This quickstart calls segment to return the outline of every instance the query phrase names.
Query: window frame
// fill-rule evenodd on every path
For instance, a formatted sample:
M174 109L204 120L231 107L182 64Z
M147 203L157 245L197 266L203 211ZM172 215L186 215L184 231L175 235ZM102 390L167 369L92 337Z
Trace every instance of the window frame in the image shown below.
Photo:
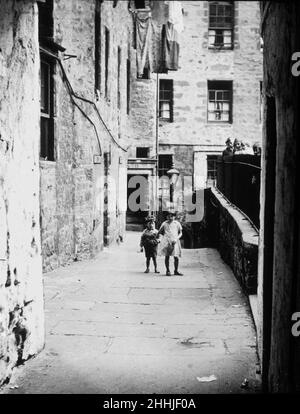
M121 110L121 74L122 56L122 51L120 46L118 46L117 51L117 106L118 110Z
M56 156L55 149L54 122L55 115L54 111L55 97L54 83L55 63L54 59L50 57L41 51L40 56L40 148L39 155L41 160L54 161ZM43 84L43 71L47 66L47 85ZM43 93L43 88L46 92L46 99L47 103L44 109L42 105L43 99L42 95ZM46 122L47 128L47 136L43 136L43 129Z
M110 52L110 30L107 28L109 27L105 27L105 51L104 50L105 58L105 65L104 69L105 73L105 97L108 101L109 99L109 72Z
M214 184L212 185L215 185L217 178L217 170L218 154L206 154L206 163L207 167L206 182L206 186L208 186L210 182ZM209 162L213 162L214 166L214 168L213 169L209 169ZM209 176L209 172L213 172L212 177Z
M234 46L234 16L235 12L234 7L234 1L215 1L213 2L209 2L209 12L208 35L208 48L215 50L232 50ZM215 33L215 39L222 36L223 42L211 44L210 39L211 35L209 34L213 31L220 33ZM224 44L225 35L225 31L230 32L231 41L228 46ZM230 9L230 15L226 15L226 8ZM215 14L212 14L212 9L215 8ZM223 14L219 13L223 8ZM215 22L212 22L214 18ZM226 19L228 20L226 23Z
M213 81L208 80L207 85L207 122L210 124L232 124L233 120L233 80L211 80ZM219 109L210 110L210 102L218 103L222 104L227 103L229 104L228 116L228 120L219 120L215 119L213 120L209 119L209 113L217 113ZM226 100L224 99L218 99L218 93L228 93L230 98ZM210 98L210 94L211 92L215 93L216 98L212 101ZM219 111L221 114L227 111L221 109Z
M174 122L174 115L173 111L174 99L174 84L173 79L159 79L159 121L162 122L170 122L170 123ZM162 114L163 110L161 106L162 103L168 103L169 105L169 116L168 118L162 117ZM169 83L170 87L171 88L168 88L162 89L163 84L168 85ZM167 96L164 95L167 94ZM169 98L168 96L169 93Z

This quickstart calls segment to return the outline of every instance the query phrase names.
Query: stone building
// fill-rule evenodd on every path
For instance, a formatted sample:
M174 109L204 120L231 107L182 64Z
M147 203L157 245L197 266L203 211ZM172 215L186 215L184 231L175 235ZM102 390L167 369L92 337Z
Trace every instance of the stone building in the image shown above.
M103 246L123 239L125 227L126 193L126 152L128 113L127 93L130 74L130 66L132 35L132 19L126 2L121 2L117 5L110 1L79 1L67 2L56 0L39 3L42 97L41 125L40 178L42 252L44 269L49 270L75 259L89 258L99 251Z
M250 1L221 2L191 1L182 1L184 29L179 37L180 47L179 70L159 75L160 107L162 109L163 90L169 89L170 109L169 117L160 112L159 143L159 155L162 164L168 163L167 168L173 163L181 173L193 175L195 188L200 188L212 183L215 178L216 164L216 156L221 154L225 147L227 137L241 139L251 145L261 139L260 92L262 77L262 55L260 50L259 13L259 3Z
M190 191L211 185L216 177L216 160L225 148L225 141L229 137L233 140L237 138L247 143L251 152L253 143L261 140L261 108L262 56L261 52L259 2L241 1L229 2L181 1L183 29L179 35L179 63L176 70L164 70L162 63L162 33L168 19L168 2L142 2L145 9L137 9L135 13L145 13L147 9L153 23L152 44L152 72L145 70L142 78L137 79L133 85L131 108L134 113L132 134L130 140L131 146L128 153L128 175L133 164L134 173L138 174L138 162L142 173L146 171L144 167L155 170L156 159L158 176L163 176L173 165L184 176L190 176ZM163 183L158 183L161 191Z

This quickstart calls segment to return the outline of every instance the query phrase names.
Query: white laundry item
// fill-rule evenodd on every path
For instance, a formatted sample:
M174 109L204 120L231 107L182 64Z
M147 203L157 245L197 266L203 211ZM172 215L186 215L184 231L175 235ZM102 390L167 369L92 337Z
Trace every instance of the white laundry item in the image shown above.
M183 30L184 29L183 22L183 18L181 1L173 0L169 0L168 5L169 3L169 12L168 21L174 25L174 30L175 30L180 34Z

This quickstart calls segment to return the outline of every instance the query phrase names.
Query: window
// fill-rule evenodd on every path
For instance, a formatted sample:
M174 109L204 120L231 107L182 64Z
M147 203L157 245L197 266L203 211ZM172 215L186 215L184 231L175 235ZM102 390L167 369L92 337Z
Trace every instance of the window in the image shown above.
M106 27L105 29L105 97L108 98L108 86L109 68L109 57L110 39L110 34L108 29Z
M173 164L173 155L169 154L162 154L164 155L159 155L159 159L158 174L160 179L159 182L159 191L160 197L169 197L170 195L170 182L168 176L167 171L171 169ZM165 177L162 180L161 177Z
M118 109L122 108L121 107L121 98L120 85L120 81L121 63L121 49L122 48L118 47L118 61L117 66L118 64L117 71L117 101Z
M149 158L149 147L137 147L136 150L136 158Z
M171 169L173 164L172 165L173 159L173 155L171 154L162 154L164 155L159 155L159 168L158 166L159 172L159 177L166 176L167 176L167 171Z
M263 117L263 83L264 82L260 81L260 91L259 108L259 121L261 124Z
M39 25L39 39L49 39L53 38L53 0L47 0L44 2L38 2Z
M207 155L207 184L208 186L215 185L217 177L217 160L218 156L216 155Z
M234 15L233 2L223 1L224 2L210 2L209 9L209 48L233 49L233 27Z
M173 80L161 79L159 82L159 119L164 121L173 122Z
M208 81L208 122L223 122L232 123L232 81Z
M99 90L100 92L101 78L101 67L100 65L101 47L101 5L100 0L96 0L95 17L95 26L94 24L95 32L95 91Z
M145 9L145 1L141 0L135 0L134 2L136 10L137 9Z
M140 78L142 79L146 79L149 80L150 78L150 70L149 65L147 65L144 67L143 74Z
M129 116L130 110L130 80L131 68L130 61L131 60L127 59L127 113Z
M41 58L40 81L41 91L40 110L41 108L40 129L40 157L50 161L54 161L54 130L53 107L54 94L53 93L53 70L54 66L52 62L48 61L44 58Z

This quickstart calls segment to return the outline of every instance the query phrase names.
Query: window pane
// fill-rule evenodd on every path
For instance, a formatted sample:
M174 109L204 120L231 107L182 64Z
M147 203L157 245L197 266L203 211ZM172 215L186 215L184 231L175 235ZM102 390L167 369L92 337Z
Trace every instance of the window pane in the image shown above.
M216 11L217 7L216 5L210 5L210 14L212 15L216 15Z
M48 157L49 135L49 119L47 118L41 117L41 138L40 142L41 142L40 155L43 159L44 158Z
M216 94L216 98L218 101L223 100L223 92L221 91L217 91Z
M209 90L209 99L210 101L214 101L215 99L215 91Z
M227 122L229 121L229 113L227 112L223 112L221 117L222 121Z
M41 111L45 113L49 113L49 76L50 74L49 65L43 62L41 62Z
M215 121L215 116L214 112L209 112L208 115L208 120L211 121Z

